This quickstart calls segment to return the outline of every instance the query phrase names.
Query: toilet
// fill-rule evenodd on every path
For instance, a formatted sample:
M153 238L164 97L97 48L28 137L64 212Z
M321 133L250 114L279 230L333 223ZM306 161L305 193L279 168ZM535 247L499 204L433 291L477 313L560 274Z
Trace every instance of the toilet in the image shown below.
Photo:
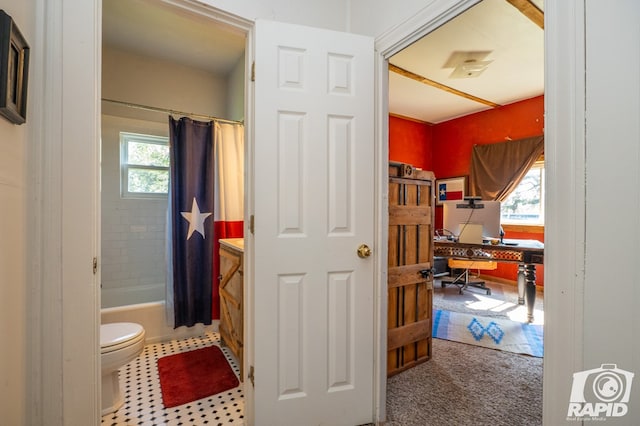
M124 402L123 394L120 388L118 369L133 360L142 352L145 342L145 330L141 325L134 323L123 322L117 323L102 324L100 328L101 372L102 382L101 415L112 413L122 406Z

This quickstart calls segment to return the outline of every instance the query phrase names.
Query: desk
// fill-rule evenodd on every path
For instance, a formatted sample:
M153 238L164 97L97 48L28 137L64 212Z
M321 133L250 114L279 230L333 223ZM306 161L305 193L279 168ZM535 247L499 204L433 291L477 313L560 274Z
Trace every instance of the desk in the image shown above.
M434 239L434 256L467 260L491 260L503 263L518 263L518 304L524 304L526 300L528 315L528 322L533 322L533 312L536 294L536 265L543 264L544 256L544 244L536 240L504 240L505 244L492 245L488 244L476 244L462 243L441 239Z

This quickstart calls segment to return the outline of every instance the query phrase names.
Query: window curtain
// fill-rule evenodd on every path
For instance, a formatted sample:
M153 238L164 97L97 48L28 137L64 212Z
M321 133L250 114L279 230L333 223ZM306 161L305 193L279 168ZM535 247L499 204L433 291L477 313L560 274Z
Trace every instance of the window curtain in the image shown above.
M170 164L169 205L167 225L167 269L168 267L166 301L168 322L175 328L182 326L192 326L198 323L211 324L212 320L213 253L214 247L213 222L215 177L214 150L214 123L196 121L184 117L177 120L169 116L170 134Z
M473 146L470 171L470 193L474 196L479 196L484 200L491 200L504 201L517 186L529 170L541 155L544 149L544 136L537 136L518 140L485 145Z

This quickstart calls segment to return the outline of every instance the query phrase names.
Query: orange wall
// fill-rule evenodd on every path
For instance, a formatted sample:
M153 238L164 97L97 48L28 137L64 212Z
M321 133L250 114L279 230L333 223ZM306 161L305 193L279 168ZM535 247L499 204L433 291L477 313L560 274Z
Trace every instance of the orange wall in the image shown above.
M389 119L389 157L390 161L406 163L425 170L433 171L433 149L432 126L426 123L390 116Z
M438 179L457 176L469 175L472 147L477 144L487 144L519 139L544 134L544 97L540 96L497 108L469 115L434 125L429 125L395 117L389 117L389 146L390 160L409 163L427 170L432 170ZM514 281L517 279L517 265L499 264L497 271L482 271L487 275L491 275ZM544 240L544 232L539 230L535 232L526 232L521 227L517 231L506 228L506 238ZM436 229L442 226L442 207L436 207ZM543 286L543 266L538 266L537 271L537 283Z
M465 175L469 174L472 147L477 144L481 145L519 139L543 134L544 124L544 96L540 96L497 108L469 115L438 124L433 126L433 171L437 178L444 178Z

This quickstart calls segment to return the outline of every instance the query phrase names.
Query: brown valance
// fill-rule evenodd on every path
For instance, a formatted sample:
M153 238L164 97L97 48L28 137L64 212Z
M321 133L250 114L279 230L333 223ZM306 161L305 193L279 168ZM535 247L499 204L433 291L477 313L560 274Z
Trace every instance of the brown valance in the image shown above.
M484 200L491 200L504 201L507 197L517 186L529 170L541 155L544 149L544 136L537 136L518 140L484 145L473 146L470 171L470 193L475 196L479 196Z

